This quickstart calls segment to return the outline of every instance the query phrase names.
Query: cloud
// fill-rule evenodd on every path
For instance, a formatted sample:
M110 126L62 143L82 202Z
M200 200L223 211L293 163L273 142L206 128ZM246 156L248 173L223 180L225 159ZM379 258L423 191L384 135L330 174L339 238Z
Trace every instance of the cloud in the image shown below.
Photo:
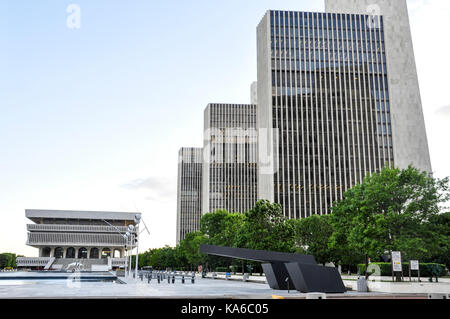
M141 191L145 193L145 200L164 202L172 200L176 194L176 187L172 181L166 178L158 177L150 177L148 178L136 179L125 184L121 185L121 187L132 191Z
M436 111L436 115L450 116L450 105L446 105L448 106L444 106L440 108Z

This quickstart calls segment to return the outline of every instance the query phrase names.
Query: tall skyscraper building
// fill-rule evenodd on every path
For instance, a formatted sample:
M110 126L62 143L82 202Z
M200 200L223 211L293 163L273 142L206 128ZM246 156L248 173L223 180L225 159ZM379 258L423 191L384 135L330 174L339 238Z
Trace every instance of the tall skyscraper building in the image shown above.
M242 213L254 207L257 197L257 142L256 119L257 105L239 104L209 104L205 110L204 119L204 153L203 176L203 213L214 212L221 209Z
M270 200L281 204L285 215L290 218L303 218L315 214L328 214L333 202L342 198L344 192L363 179L365 175L380 170L387 165L404 167L410 164L422 169L431 171L418 89L414 84L416 79L412 47L405 46L403 69L414 68L407 73L408 79L404 79L393 65L402 58L402 54L397 48L405 44L395 44L394 33L399 36L399 43L409 38L404 34L407 23L407 12L401 5L389 6L387 1L381 1L388 16L396 16L388 11L394 9L404 9L401 13L406 16L396 21L391 18L387 26L385 16L375 16L363 10L352 12L362 1L336 1L328 0L327 9L341 10L340 4L348 4L347 14L279 11L268 11L258 26L258 127L260 131L259 148L258 198ZM400 113L406 122L410 120L414 123L401 124ZM411 127L415 123L420 127Z
M386 54L387 79L389 86L394 152L395 165L401 168L407 168L410 164L423 171L432 172L432 170L419 86L406 0L325 0L326 12L336 12L375 15L371 23L376 27L378 22L376 15L383 16L383 29Z
M200 221L202 214L202 161L203 155L202 148L183 148L179 150L178 172L177 195L177 243L178 243L185 238L186 234L200 230Z
M200 212L205 213L223 209L233 212L244 212L252 208L257 200L264 199L281 204L285 216L289 218L303 218L316 214L328 214L333 203L342 198L345 191L362 181L364 177L387 166L405 168L411 165L423 171L432 172L410 29L406 0L325 0L326 12L267 11L257 29L257 81L251 84L251 104L209 104L205 111L204 124L204 139ZM198 179L198 172L187 179L194 179Z

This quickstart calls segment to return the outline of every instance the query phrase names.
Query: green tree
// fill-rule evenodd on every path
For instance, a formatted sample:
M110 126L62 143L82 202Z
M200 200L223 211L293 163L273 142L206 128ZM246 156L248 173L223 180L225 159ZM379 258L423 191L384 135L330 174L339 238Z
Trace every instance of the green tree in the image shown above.
M314 255L317 262L324 264L334 260L334 250L329 247L329 241L333 231L332 225L330 224L328 215L314 215L307 218L287 221L294 227L296 251L299 253L304 253Z
M427 230L431 235L424 237L424 239L429 247L431 247L432 253L432 258L428 261L438 263L445 264L448 269L450 269L450 212L431 217Z
M181 255L186 259L187 264L191 265L191 268L194 268L199 265L205 263L207 256L200 253L200 244L207 244L208 240L207 236L200 232L194 232L186 235L185 239L180 242L179 247Z
M380 172L366 177L362 184L358 184L344 194L344 199L336 203L332 208L333 213L330 219L334 232L330 240L330 248L344 247L354 252L358 251L364 254L366 266L369 259L376 260L386 252L394 250L402 251L406 259L427 258L431 257L431 251L423 239L425 235L432 236L431 240L435 240L438 234L429 231L428 225L431 219L440 214L440 205L449 199L449 191L448 179L439 180L424 172L420 172L411 166L407 169L385 168Z
M0 269L5 268L9 268L9 267L13 268L17 268L16 262L16 258L17 258L16 254L10 253L3 253L1 254L0 255Z
M244 214L245 218L236 238L236 246L240 248L244 248L260 250L266 250L282 252L294 252L294 229L291 223L288 223L282 212L282 207L278 204L272 204L268 201L262 200L256 203L254 208Z
M201 219L201 232L209 239L208 243L212 245L223 246L234 246L236 239L236 237L244 221L245 217L243 214L237 213L230 213L225 210L219 210L214 213L209 213L204 215Z
M201 232L207 237L207 241L202 243L219 246L236 247L236 239L244 221L245 217L243 214L237 213L230 213L225 210L219 210L214 213L205 214L201 220ZM228 267L233 261L227 258L209 255L204 261L207 268L214 269L218 267Z

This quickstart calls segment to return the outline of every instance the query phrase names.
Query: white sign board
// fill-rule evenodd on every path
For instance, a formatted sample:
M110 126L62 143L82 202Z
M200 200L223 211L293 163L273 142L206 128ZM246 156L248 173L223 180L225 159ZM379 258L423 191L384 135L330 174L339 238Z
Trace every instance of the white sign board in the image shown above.
M392 254L392 259L393 271L396 272L402 272L402 265L401 256L401 252L397 252L393 251Z
M413 270L419 270L419 261L417 260L411 260L410 263L410 269Z

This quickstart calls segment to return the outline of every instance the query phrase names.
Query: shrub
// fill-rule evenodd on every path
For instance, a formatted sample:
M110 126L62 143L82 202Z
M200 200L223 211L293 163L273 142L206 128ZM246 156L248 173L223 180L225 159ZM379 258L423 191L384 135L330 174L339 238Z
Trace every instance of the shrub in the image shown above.
M216 267L216 272L229 272L229 271L228 267Z
M420 263L420 273L421 277L431 277L431 268L434 264L439 270L439 277L445 276L447 273L446 266L442 264L432 263ZM392 263L387 263L377 262L372 264L379 266L381 271L381 276L392 276ZM409 263L402 263L403 273L405 277L409 276ZM358 264L358 273L362 275L365 271L365 264ZM412 271L413 276L417 276L417 271Z

